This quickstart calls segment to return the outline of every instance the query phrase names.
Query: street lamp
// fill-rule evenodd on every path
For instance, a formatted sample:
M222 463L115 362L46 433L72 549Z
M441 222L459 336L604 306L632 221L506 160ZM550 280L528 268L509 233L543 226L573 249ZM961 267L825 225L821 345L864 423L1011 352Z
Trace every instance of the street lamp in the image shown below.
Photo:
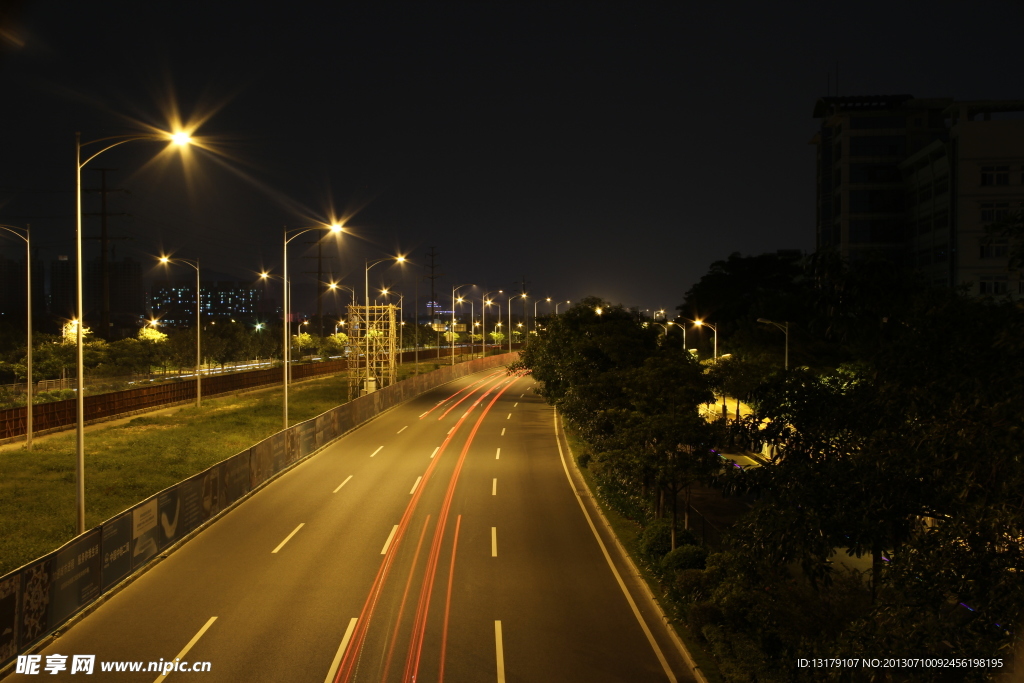
M451 337L450 343L451 347L451 365L455 365L455 343L456 333L455 328L456 324L455 311L456 295L457 291L463 287L477 285L470 283L466 283L452 288L452 306L451 329L450 331Z
M470 299L469 301L471 305L471 315L469 328L470 350L470 357L473 357L475 346L472 339L473 332L472 329L475 316L475 306L474 301ZM458 303L465 303L466 299L460 296L457 300Z
M508 337L509 339L508 344L509 354L512 350L512 330L511 301L517 297L517 295L514 295L508 299L508 326L509 332ZM524 293L518 295L519 298L526 299L527 295Z
M90 162L110 149L134 141L162 141L178 147L186 147L193 142L190 133L185 131L167 132L160 131L146 134L111 136L82 143L80 131L75 133L76 193L76 264L77 274L76 312L78 321L76 337L76 437L77 445L76 468L77 534L85 533L85 487L84 480L85 458L84 433L84 345L83 330L85 326L83 296L83 276L84 272L82 243L84 239L82 221L82 170ZM102 148L82 160L82 148L103 143Z
M758 318L756 322L773 325L784 332L785 336L785 360L784 369L788 371L788 345L789 325L788 321L781 324L764 318Z
M685 324L677 323L673 321L670 321L666 324L670 326L674 325L678 326L682 331L683 344L683 348L684 352L688 352L687 348L686 339L686 329Z
M503 294L503 290L498 290L490 292L483 295L482 300L482 354L482 358L486 357L486 313L487 307L493 303L488 297L494 294ZM500 304L494 304L498 306L498 311L499 325L500 323Z
M555 314L558 315L558 307L563 304L567 304L572 303L568 300L564 302L559 302L555 304Z
M200 268L198 259L194 260L184 259L172 259L168 257L160 257L159 261L163 264L182 264L193 268L196 273L196 368L195 372L196 376L196 408L200 408L201 404L201 346L200 342L201 330L201 299L200 276Z
M536 322L537 314L537 307L542 300L539 299L535 302L533 324L534 322L534 331L536 334L537 328L537 320ZM551 300L550 296L543 300L550 304L552 300Z
M704 326L710 328L714 333L714 359L717 360L717 327L714 325L705 322L699 319L691 321L698 327Z
M399 363L401 363L402 354L403 350L404 338L403 334L404 330L403 308L404 294L385 288L381 290L381 294L386 297L390 294L394 294L399 296L399 307L400 311L399 318L399 330L400 334L399 349Z
M291 350L290 327L290 283L288 277L288 244L294 239L307 232L318 230L328 231L333 234L340 234L343 230L343 226L337 222L332 224L290 229L285 228L283 232L283 344L283 428L287 429L289 425L288 412L289 412L288 395Z
M33 343L32 336L32 302L31 279L31 254L30 225L23 228L8 225L0 224L0 229L24 240L26 248L26 292L27 340L26 375L26 450L32 450L33 428L33 411L32 350Z
M352 306L356 306L357 302L357 296L355 290L351 287L333 282L328 283L328 287L331 291L335 291L339 289L347 290L350 294L351 298Z
M366 342L366 347L364 353L364 360L366 367L364 392L369 392L370 376L369 337L367 337L369 316L369 299L368 276L369 270L374 266L387 261L393 260L397 263L404 263L406 260L404 256L379 259L371 263L366 259L364 259L365 266L364 277L364 309L362 334L363 338Z

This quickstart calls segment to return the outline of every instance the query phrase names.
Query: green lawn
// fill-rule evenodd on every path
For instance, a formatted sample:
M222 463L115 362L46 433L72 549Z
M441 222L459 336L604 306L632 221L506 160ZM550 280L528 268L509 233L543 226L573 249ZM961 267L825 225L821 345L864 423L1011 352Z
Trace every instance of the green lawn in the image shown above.
M205 399L200 410L190 405L158 415L141 415L124 424L86 432L86 528L90 528L151 495L257 443L282 428L281 389L277 388L237 395ZM22 448L0 451L0 576L58 547L75 535L76 519L75 482L76 436L73 430L35 441L33 452ZM347 400L347 384L344 375L294 384L289 389L290 423L297 423L322 413ZM421 364L421 372L434 369Z

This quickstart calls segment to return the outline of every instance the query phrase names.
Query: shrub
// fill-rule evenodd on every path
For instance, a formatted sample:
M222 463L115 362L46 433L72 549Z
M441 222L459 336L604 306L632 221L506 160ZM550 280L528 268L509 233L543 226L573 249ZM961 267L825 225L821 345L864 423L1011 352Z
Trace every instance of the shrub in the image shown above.
M708 552L706 548L693 544L680 545L664 556L661 562L662 570L667 574L674 574L681 571L691 569L704 569Z
M640 553L651 562L659 562L671 550L671 522L665 518L653 520L644 530L639 540Z

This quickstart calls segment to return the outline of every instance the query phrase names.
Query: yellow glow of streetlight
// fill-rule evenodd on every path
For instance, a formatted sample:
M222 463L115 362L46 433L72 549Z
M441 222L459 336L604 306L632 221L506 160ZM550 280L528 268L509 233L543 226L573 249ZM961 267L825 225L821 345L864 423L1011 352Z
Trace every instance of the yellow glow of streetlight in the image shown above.
M180 131L175 133L171 134L170 139L172 143L178 146L186 146L191 144L192 140L191 136L188 132Z
M160 263L161 263L165 264L170 262L170 261L169 257L163 256L159 258Z
M332 232L336 233L344 231L343 230L343 226L340 224L334 223L336 224L331 224L329 227L331 231Z
M396 258L396 262L400 263L404 263L406 260L407 259L403 256L400 256Z
M595 312L599 315L601 315L603 313L603 309L601 307L597 307L595 310Z
M701 320L698 319L693 321L696 326L702 326L703 324L703 322Z

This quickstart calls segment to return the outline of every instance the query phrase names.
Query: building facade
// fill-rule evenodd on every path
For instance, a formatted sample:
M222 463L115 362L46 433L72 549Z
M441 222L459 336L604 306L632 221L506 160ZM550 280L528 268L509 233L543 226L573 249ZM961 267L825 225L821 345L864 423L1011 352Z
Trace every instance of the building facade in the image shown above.
M1008 241L993 237L985 227L1020 215L1024 191L1024 101L982 101L958 102L950 98L920 99L901 95L873 97L832 97L819 100L813 113L822 123L812 142L816 147L816 248L836 250L846 259L854 260L878 253L900 265L915 269L932 285L960 288L975 295L1023 295L1020 273L1010 270Z
M261 289L254 284L232 281L200 281L200 307L203 316L213 316L234 317L246 319L255 316L263 310ZM153 317L160 320L162 324L178 327L190 327L195 324L196 308L196 285L195 280L172 281L168 280L158 280L153 283L150 296Z

